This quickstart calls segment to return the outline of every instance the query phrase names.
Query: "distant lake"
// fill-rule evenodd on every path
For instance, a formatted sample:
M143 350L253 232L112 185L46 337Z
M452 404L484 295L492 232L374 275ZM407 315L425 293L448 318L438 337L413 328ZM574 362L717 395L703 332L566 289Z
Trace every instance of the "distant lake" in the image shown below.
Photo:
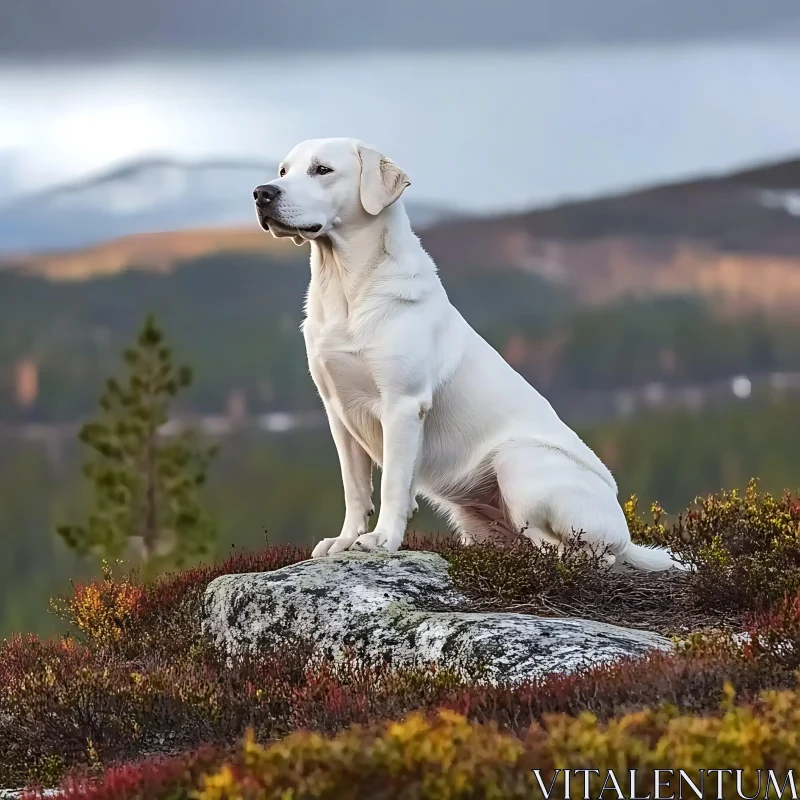
M788 44L713 44L476 53L284 55L237 61L119 62L96 67L0 68L0 196L83 175L120 159L147 154L254 156L275 163L296 141L314 136L354 135L374 143L405 167L411 176L413 197L419 201L438 201L467 209L493 211L544 203L708 171L716 171L800 152L800 45Z

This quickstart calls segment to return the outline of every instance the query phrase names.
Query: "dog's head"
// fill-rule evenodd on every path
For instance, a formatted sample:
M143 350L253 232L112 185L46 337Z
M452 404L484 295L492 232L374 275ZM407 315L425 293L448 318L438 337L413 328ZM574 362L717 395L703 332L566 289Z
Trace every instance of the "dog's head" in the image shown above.
M398 199L410 182L406 173L387 157L355 139L338 138L310 140L296 145L280 165L278 178L254 189L254 197L258 220L263 229L271 231L275 237L292 236L297 244L328 234L335 227L357 224L367 217L375 217Z

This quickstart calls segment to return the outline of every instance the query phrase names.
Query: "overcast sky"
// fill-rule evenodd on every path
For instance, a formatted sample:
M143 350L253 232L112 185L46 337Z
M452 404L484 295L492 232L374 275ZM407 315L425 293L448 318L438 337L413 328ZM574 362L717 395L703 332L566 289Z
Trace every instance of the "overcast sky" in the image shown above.
M414 197L479 210L497 210L598 193L793 155L800 151L800 0L326 0L0 0L0 199L95 173L125 160L162 156L195 159L236 156L276 163L300 139L322 136L354 136L376 143L412 172Z
M800 36L800 0L103 0L0 0L0 59L35 60L89 59L154 52L166 53L211 52L238 54L248 51L264 55L279 49L316 50L371 48L393 49L554 45L579 42L626 42L696 38L746 38Z
M320 136L354 136L375 143L411 173L413 197L478 210L497 210L593 194L797 154L800 142L800 45L697 44L603 48L527 53L370 54L276 55L259 58L189 58L178 64L154 60L114 63L103 67L54 65L0 73L0 96L5 97L0 128L0 182L5 171L7 194L33 190L90 174L121 160L159 155L196 159L229 155L277 163L297 141Z

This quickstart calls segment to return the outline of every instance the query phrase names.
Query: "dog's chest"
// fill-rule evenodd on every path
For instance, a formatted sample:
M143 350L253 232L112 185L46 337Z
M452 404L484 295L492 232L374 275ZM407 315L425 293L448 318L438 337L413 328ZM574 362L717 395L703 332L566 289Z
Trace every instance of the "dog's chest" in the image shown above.
M379 390L374 377L367 338L361 330L343 320L328 320L321 322L308 319L303 327L310 369L322 396L336 405L338 411L348 417L360 417L365 413L376 414Z

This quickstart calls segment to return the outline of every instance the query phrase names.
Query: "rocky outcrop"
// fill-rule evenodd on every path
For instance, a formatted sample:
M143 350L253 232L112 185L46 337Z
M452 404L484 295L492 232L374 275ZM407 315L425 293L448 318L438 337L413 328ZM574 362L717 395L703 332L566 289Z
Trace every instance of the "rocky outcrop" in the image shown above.
M469 612L469 601L452 586L445 560L437 554L411 551L393 554L349 553L303 562L273 572L223 575L214 580L206 589L203 626L206 633L231 654L272 646L289 637L303 637L337 659L348 649L367 661L390 659L395 666L434 662L447 666L482 665L491 682L516 682L554 672L569 673L586 666L670 647L667 639L655 634L582 619L543 618L524 614Z

